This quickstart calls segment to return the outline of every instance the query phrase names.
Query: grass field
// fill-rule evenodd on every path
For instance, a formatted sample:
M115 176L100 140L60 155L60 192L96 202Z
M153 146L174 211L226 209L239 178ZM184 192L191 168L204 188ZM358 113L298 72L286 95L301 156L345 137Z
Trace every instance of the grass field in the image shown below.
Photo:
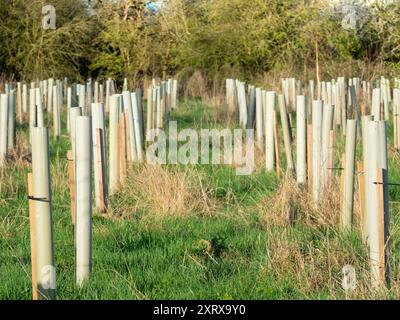
M236 176L234 167L202 165L191 166L171 165L156 167L145 165L134 165L129 168L127 189L111 198L109 214L93 213L93 266L90 281L80 289L76 287L74 279L74 251L68 185L66 153L69 148L68 138L65 131L60 141L51 140L51 163L54 239L58 299L332 299L355 298L400 298L398 256L400 241L397 201L400 201L400 193L396 187L390 189L391 213L391 272L392 287L388 290L373 293L369 288L369 273L368 248L363 244L357 226L352 233L344 234L337 228L340 206L339 198L333 195L325 199L323 208L313 209L305 201L305 191L298 190L291 182L281 180L273 174L265 174L261 152L256 152L257 170L250 176ZM31 169L27 126L18 128L18 150L11 156L9 165L2 170L0 180L0 299L31 299L29 222L26 183L26 173ZM226 126L227 119L218 107L209 107L196 100L180 103L178 110L171 114L171 120L178 120L178 127L210 128ZM350 264L356 268L357 286L355 291L346 293L342 288L342 266ZM400 177L400 157L390 149L390 181L397 182ZM296 222L292 225L287 217L292 214L296 216ZM344 147L339 142L338 154ZM359 207L356 198L356 214Z

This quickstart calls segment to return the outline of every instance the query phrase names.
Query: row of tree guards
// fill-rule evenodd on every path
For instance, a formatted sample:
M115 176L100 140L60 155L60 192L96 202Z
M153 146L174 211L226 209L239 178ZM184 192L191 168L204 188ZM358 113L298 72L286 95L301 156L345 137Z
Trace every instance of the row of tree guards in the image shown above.
M370 249L371 284L374 288L389 284L389 219L387 125L389 121L393 121L394 145L395 150L400 150L400 81L394 78L392 89L389 80L382 77L374 82L363 81L359 78L347 79L340 77L328 82L315 83L311 79L304 87L301 81L292 78L282 79L281 92L269 91L232 79L226 79L226 102L230 111L237 114L241 127L249 129L255 128L255 142L265 155L265 167L267 171L275 170L279 176L282 172L282 161L279 150L280 128L282 133L286 163L286 179L295 178L298 184L308 195L315 207L321 206L324 198L331 196L334 172L340 173L340 193L341 203L340 226L345 231L350 230L354 222L354 204L355 180L358 180L361 216L360 222L363 239ZM342 158L336 158L337 140L342 136L345 142L345 150ZM356 155L356 144L363 148L360 160Z
M32 154L32 172L28 174L28 187L33 299L56 299L56 289L52 213L51 180L49 150L49 126L55 139L62 135L62 115L66 115L66 126L71 148L67 153L69 177L70 203L75 247L75 271L76 285L81 286L90 276L92 265L92 207L101 212L107 212L109 196L124 188L127 177L127 163L144 161L145 139L147 132L153 129L162 128L170 113L177 105L178 81L171 79L159 83L153 78L151 82L146 80L143 84L145 94L142 96L142 89L129 90L127 78L124 81L121 92L117 92L116 81L109 79L103 83L90 80L85 84L69 83L68 79L60 80L47 79L42 81L31 82L29 91L25 83L5 83L4 88L5 93L1 94L0 115L0 166L6 166L8 151L14 148L16 134L15 123L29 123ZM143 101L146 101L147 113L144 112ZM106 129L106 117L109 117L109 125ZM92 203L92 189L94 189L94 203Z

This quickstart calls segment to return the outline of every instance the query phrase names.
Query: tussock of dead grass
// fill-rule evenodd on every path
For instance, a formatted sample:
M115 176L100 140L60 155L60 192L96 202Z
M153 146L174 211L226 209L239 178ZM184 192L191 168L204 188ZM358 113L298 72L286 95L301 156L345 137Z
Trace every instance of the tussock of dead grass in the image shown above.
M272 273L277 281L282 281L289 277L293 279L293 283L297 291L301 292L302 296L312 299L317 297L312 296L312 292L325 292L329 298L338 299L347 298L364 298L368 295L371 298L371 288L369 287L368 252L364 249L356 248L349 239L344 239L332 229L326 233L316 229L312 234L306 234L300 235L292 233L289 229L284 229L275 232L274 236L269 237L267 245L268 247L268 262L265 268ZM357 280L355 290L347 292L343 290L342 285L343 274L342 269L346 264L355 267ZM374 295L378 297L383 292L375 292Z
M208 101L210 98L210 96L208 92L207 83L206 79L200 71L195 71L190 77L186 83L185 87L184 88L184 96L186 99L190 97L201 97L204 101Z
M211 215L215 209L215 203L211 197L210 192L199 173L193 169L187 168L183 171L175 167L166 167L155 165L144 164L137 166L133 166L129 169L126 189L118 200L111 206L115 209L111 211L117 212L124 216L130 215L137 212L147 212L150 216L159 217L175 216L180 217L192 214Z
M323 291L329 299L386 299L400 296L398 262L395 245L391 242L391 285L389 289L383 287L378 290L371 288L371 282L369 252L369 247L361 242L361 232L355 232L350 235L342 233L339 228L340 214L340 194L337 180L325 192L325 197L318 207L313 204L306 190L300 189L291 177L285 177L282 181L277 193L270 198L266 197L261 200L258 207L261 213L262 221L270 235L267 242L268 252L268 263L261 271L272 273L277 281L284 281L290 278L297 291L306 298L314 299L319 297L312 294ZM342 287L343 274L342 269L346 264L355 267L357 280L355 291L345 291ZM300 233L289 227L295 223L309 228ZM395 239L400 229L393 225L391 237ZM359 231L359 226L355 222L354 229Z
M19 168L21 168L32 165L31 164L31 151L30 144L29 140L25 134L21 132L17 132L16 136L15 145L14 149L8 151L7 156L7 162Z
M261 212L262 220L265 225L286 226L294 223L299 220L306 225L313 227L318 226L337 226L340 214L340 193L336 183L328 186L324 193L324 197L320 205L315 205L312 200L306 189L299 187L294 179L287 174L282 180L277 192L271 197L267 196L261 199L258 208Z
M14 194L25 193L26 186L25 185L25 177L23 173L23 169L31 166L31 153L30 148L29 141L23 133L19 132L16 134L15 148L7 151L6 162L4 166L0 170L0 193L10 194Z

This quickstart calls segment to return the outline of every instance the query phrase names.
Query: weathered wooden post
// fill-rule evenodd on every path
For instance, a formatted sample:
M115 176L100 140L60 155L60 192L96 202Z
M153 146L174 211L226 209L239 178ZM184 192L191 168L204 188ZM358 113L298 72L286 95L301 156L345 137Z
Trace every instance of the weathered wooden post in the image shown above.
M83 282L88 279L91 272L92 258L92 200L91 196L92 192L92 182L91 173L92 169L91 165L92 161L91 156L91 121L89 116L78 116L76 119L76 134L80 137L76 141L76 201L76 282L78 286L82 286Z
M306 152L307 140L307 127L306 123L307 113L306 109L305 96L299 95L296 99L297 128L297 171L296 169L297 177L297 183L300 185L305 185L307 182L307 173L306 169L307 165L306 157L307 151Z
M49 146L48 137L48 129L44 127L34 127L31 129L32 135L32 164L33 184L34 196L33 196L35 211L36 243L38 291L39 299L43 300L56 299L56 287L54 259L53 238L52 216L50 174Z

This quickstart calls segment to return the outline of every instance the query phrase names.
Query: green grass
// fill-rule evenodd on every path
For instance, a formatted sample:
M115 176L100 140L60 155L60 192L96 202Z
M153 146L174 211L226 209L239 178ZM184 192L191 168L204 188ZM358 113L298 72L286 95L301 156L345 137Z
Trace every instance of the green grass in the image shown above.
M398 298L396 254L392 259L394 285L391 290L377 294L366 290L364 283L368 283L368 262L367 248L362 244L357 230L344 236L333 226L313 226L300 222L293 225L270 225L266 222L259 204L273 197L279 186L279 180L273 175L257 169L251 176L237 176L234 169L226 166L196 165L191 167L202 176L213 200L217 205L213 213L189 212L185 215L160 217L151 210L132 211L120 219L115 211L112 218L94 212L93 225L93 266L91 278L81 289L76 287L74 279L74 251L69 200L66 153L70 145L65 132L61 140L50 139L53 206L54 243L57 282L57 299L319 299L346 298L346 294L341 287L341 268L347 263L355 265L360 286L350 297L363 298ZM0 299L31 299L28 202L26 198L26 175L31 166L26 163L14 167L13 163L2 172L0 210ZM223 127L223 121L218 118L216 110L206 107L197 100L179 104L179 109L171 114L171 120L178 120L178 129L191 127L200 128ZM136 201L127 192L110 198L110 206L117 208L121 198L133 208ZM400 242L396 217L391 224L395 230L391 248L398 252ZM400 167L396 161L391 161L391 180L396 181L400 174ZM399 192L396 188L390 194L391 202L399 201ZM27 128L19 126L18 130L27 136ZM183 166L177 165L178 170L185 170ZM192 197L200 197L200 192Z

